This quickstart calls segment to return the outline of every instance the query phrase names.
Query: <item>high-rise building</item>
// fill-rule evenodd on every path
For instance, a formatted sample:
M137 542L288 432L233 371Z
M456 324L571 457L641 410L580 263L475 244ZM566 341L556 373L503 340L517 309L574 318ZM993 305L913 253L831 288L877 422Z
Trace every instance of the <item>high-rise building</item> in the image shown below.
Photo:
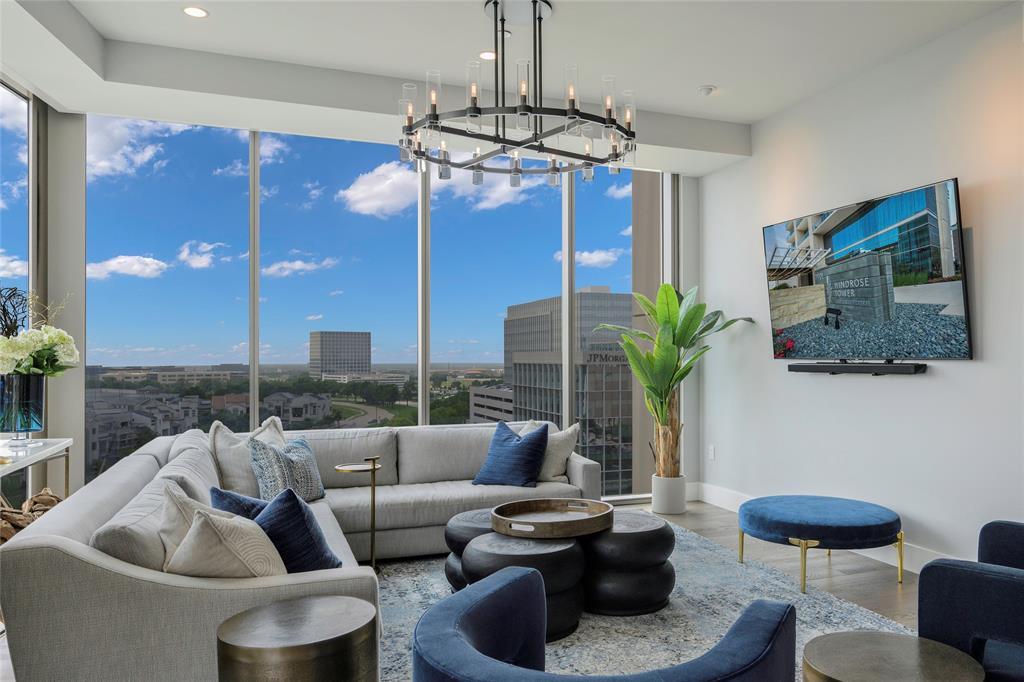
M371 370L371 332L335 331L311 331L309 338L309 374L312 378L320 379L325 375L340 375L357 373L368 374Z
M588 287L577 292L577 351L575 355L576 393L574 410L581 429L577 452L602 464L603 495L629 494L633 492L632 477L633 445L632 418L632 377L625 357L618 345L618 334L594 330L601 322L631 327L632 295L612 293L608 287ZM471 389L470 406L471 421L496 421L500 418L509 418L508 408L500 409L498 401L511 401L511 418L515 420L535 419L561 423L561 298L553 297L507 307L504 329L505 386Z

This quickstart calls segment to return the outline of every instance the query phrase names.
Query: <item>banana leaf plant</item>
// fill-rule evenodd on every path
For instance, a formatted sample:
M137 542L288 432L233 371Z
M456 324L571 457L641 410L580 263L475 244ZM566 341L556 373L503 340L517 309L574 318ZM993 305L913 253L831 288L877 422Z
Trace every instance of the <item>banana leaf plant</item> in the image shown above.
M643 311L649 328L645 330L601 323L596 329L613 331L621 334L620 346L624 351L631 370L643 389L646 406L655 421L655 443L656 475L660 477L678 477L680 473L678 445L682 427L679 417L678 388L710 348L705 342L708 337L724 330L739 321L754 322L750 317L726 319L721 309L707 312L707 304L696 302L698 287L693 287L683 295L670 284L661 284L654 302L643 294L634 292L633 296Z

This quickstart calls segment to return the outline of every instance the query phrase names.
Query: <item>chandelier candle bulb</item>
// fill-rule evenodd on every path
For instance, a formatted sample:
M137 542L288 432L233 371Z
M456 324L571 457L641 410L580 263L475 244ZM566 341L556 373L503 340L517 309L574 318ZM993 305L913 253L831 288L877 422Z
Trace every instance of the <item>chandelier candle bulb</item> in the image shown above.
M427 70L426 76L427 110L429 114L435 121L438 113L438 108L441 98L441 73L437 70Z

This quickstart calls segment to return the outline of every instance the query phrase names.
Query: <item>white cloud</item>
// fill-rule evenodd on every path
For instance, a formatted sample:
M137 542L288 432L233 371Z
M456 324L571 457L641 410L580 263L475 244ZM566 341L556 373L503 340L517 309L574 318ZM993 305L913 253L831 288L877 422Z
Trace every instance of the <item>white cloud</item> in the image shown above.
M220 242L213 243L201 242L195 240L191 240L182 244L176 258L190 268L195 269L206 269L212 266L216 255L215 250L222 247L228 247L227 244Z
M306 191L308 200L301 204L301 208L304 210L310 210L313 206L322 196L326 189L317 181L311 181L309 182L303 183L303 187Z
M288 255L296 255L310 257L317 255L315 253L294 248L288 250Z
M448 342L450 344L463 344L474 345L480 343L478 339L472 338L467 339L449 339Z
M371 171L359 175L348 188L339 190L335 196L335 201L343 202L348 210L363 215L369 215L384 219L400 213L417 202L418 180L414 171L398 161L393 161L379 165Z
M625 254L629 253L629 249L615 248L609 249L598 249L590 251L576 251L575 262L577 266L582 267L607 268L616 263L620 257ZM553 255L555 261L562 262L562 251L560 250Z
M214 169L213 175L218 176L237 177L246 176L248 172L248 168L247 164L243 163L241 159L236 159L226 166Z
M159 277L169 266L166 262L147 256L133 256L121 255L100 262L88 263L86 273L88 279L104 280L113 274L149 278Z
M17 201L23 196L27 188L27 176L25 176L13 181L6 181L0 184L0 211L7 208L7 200Z
M22 138L27 136L27 101L5 89L0 89L0 129L9 131Z
M605 196L614 199L622 199L631 198L632 194L632 186L630 182L623 185L614 183L605 190Z
M287 277L295 274L302 275L322 269L326 269L334 267L338 263L337 259L328 257L319 261L311 260L307 261L299 259L288 261L279 261L272 264L261 269L262 274L269 277Z
M315 321L322 320L324 316L321 314L311 314L304 317L308 321Z
M241 260L248 260L249 258L249 250L242 252L237 257Z
M263 186L260 187L260 193L261 201L266 200L273 197L277 195L279 191L279 186L275 185L271 187Z
M87 128L87 176L90 181L100 177L131 175L154 160L163 152L163 144L157 141L191 129L188 125L131 119L91 116Z
M344 294L344 290L331 290L328 295L332 297L334 297L339 296Z
M622 236L631 237L633 233L633 227L634 226L630 225L625 228L618 233Z
M7 255L4 249L0 249L0 278L26 277L28 274L28 262L16 256Z
M397 160L380 165L368 172L360 175L349 187L338 191L334 200L344 203L347 209L353 212L385 219L402 212L417 203L418 183L417 173ZM544 178L535 176L523 176L520 187L510 187L507 175L485 174L483 185L472 185L472 173L455 169L450 180L432 182L432 194L437 197L448 191L455 198L465 200L473 211L496 209L506 205L522 203L532 197L531 190L544 185ZM465 155L452 155L457 160L464 160Z
M17 158L19 162L23 165L28 165L28 153L26 145L19 145L17 152Z

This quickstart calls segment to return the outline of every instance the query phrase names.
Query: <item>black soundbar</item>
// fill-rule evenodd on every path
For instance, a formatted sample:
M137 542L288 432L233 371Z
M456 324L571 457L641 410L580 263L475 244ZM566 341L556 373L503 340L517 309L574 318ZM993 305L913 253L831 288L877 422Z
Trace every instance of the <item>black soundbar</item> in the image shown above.
M909 375L926 373L927 363L896 363L891 361L879 362L865 362L833 361L835 362L793 363L788 365L788 372L838 374L867 374L875 376L886 375Z

